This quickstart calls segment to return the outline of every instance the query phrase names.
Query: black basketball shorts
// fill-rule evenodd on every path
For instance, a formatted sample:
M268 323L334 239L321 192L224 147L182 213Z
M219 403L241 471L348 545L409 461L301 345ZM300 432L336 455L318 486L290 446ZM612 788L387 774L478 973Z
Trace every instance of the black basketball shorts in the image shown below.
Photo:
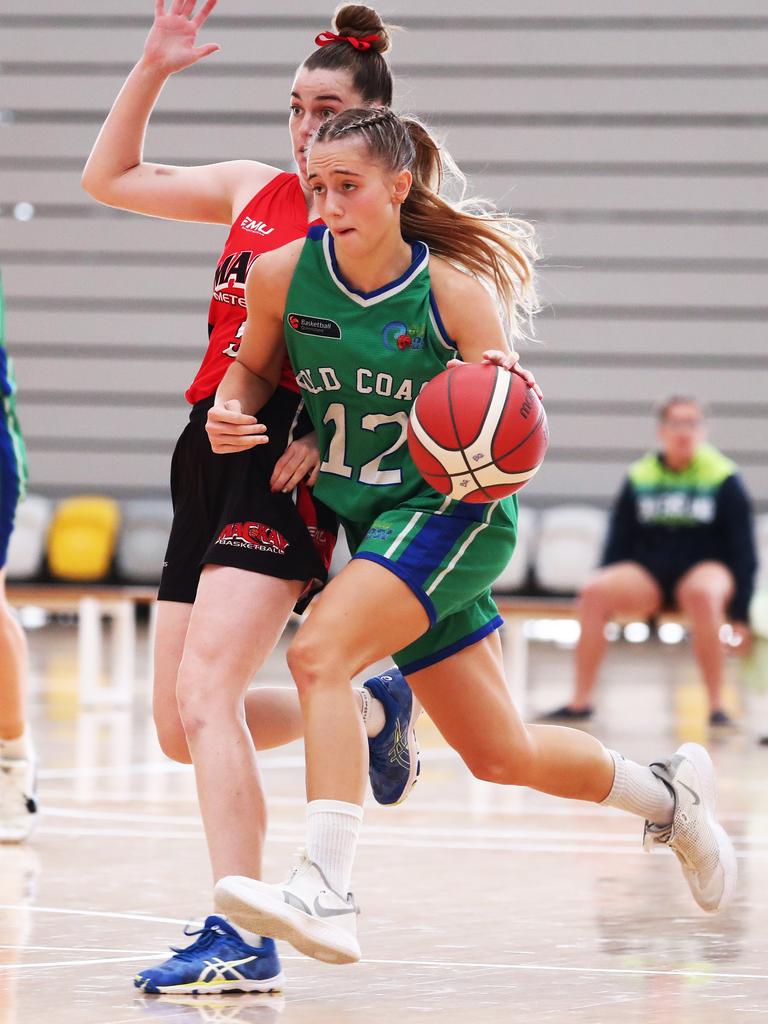
M171 464L171 487L174 515L157 599L194 604L202 566L207 564L222 565L308 584L296 609L300 612L326 581L337 532L336 516L324 505L313 498L311 490L302 484L292 494L274 493L270 490L270 477L291 436L302 436L312 425L299 412L300 396L280 387L258 416L268 427L270 443L239 454L214 455L204 428L213 397L196 402L177 444Z

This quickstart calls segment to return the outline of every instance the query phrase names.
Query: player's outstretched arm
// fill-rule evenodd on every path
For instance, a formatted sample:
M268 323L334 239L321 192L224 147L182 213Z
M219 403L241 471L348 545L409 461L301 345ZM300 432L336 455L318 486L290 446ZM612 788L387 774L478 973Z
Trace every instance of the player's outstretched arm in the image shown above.
M241 160L196 167L183 167L143 162L143 146L148 122L163 86L170 75L191 66L220 49L215 42L197 46L197 36L218 0L205 0L196 13L197 0L155 0L155 17L141 57L123 86L97 138L82 175L83 188L98 202L135 212L170 219L230 224L233 218L233 206L242 200L243 191L256 192L278 173L277 169L254 161Z
M286 354L283 326L286 296L304 240L300 239L282 248L263 255L254 262L246 283L247 318L236 360L228 369L217 391L213 407L209 410L206 427L213 451L222 454L246 450L269 441L265 426L259 422L256 415L272 396L279 383Z
M496 303L486 287L475 278L448 265L444 261L434 260L431 267L433 289L439 310L449 336L456 342L461 360L465 362L490 363L501 366L518 375L535 391L539 398L544 398L532 373L522 368L519 363L519 354L510 349Z

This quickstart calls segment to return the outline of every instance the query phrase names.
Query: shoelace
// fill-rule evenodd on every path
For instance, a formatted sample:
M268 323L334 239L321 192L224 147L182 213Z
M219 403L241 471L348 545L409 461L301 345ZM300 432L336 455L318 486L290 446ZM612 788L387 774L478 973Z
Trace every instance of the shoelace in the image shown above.
M217 925L190 931L185 927L184 934L191 937L196 935L200 937L189 946L183 948L171 947L172 952L179 960L190 960L195 959L197 954L213 945L216 940L229 937L226 932Z

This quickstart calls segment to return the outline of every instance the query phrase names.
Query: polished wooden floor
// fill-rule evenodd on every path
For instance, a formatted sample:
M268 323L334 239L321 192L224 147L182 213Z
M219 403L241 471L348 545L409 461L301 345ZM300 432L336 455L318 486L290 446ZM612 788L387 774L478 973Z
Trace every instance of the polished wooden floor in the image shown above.
M729 698L745 722L739 731L707 739L719 770L722 817L737 846L741 874L736 903L722 915L709 918L694 907L673 856L640 851L641 822L623 814L475 782L427 724L422 728L423 776L407 805L390 811L368 804L354 885L363 910L360 931L365 960L356 966L333 968L282 950L288 982L284 997L140 997L131 986L133 972L160 959L190 919L200 919L210 910L210 881L190 770L164 760L151 732L145 679L132 712L81 712L75 700L75 630L58 625L32 632L33 676L32 711L41 762L42 822L27 846L0 848L0 1024L93 1024L243 1022L294 1024L413 1022L571 1022L581 1024L705 1024L768 1018L768 750L754 742L762 712L734 681ZM704 708L687 647L614 645L606 664L600 717L591 728L609 744L645 761L670 753L682 739L705 739ZM303 835L302 750L296 745L262 758L272 811L266 868L268 878L282 878ZM565 696L571 652L550 644L532 644L530 706L547 707ZM264 672L264 680L289 683L278 651Z

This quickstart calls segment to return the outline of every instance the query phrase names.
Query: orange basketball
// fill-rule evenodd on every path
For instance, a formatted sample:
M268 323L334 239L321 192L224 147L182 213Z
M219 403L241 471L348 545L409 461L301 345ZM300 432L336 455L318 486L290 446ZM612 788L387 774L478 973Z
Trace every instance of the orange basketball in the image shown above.
M537 395L519 375L490 364L463 364L443 371L423 388L412 407L408 431L408 443L411 456L424 479L436 490L454 499L477 503L491 502L516 492L536 473L546 453L549 435L545 411Z

